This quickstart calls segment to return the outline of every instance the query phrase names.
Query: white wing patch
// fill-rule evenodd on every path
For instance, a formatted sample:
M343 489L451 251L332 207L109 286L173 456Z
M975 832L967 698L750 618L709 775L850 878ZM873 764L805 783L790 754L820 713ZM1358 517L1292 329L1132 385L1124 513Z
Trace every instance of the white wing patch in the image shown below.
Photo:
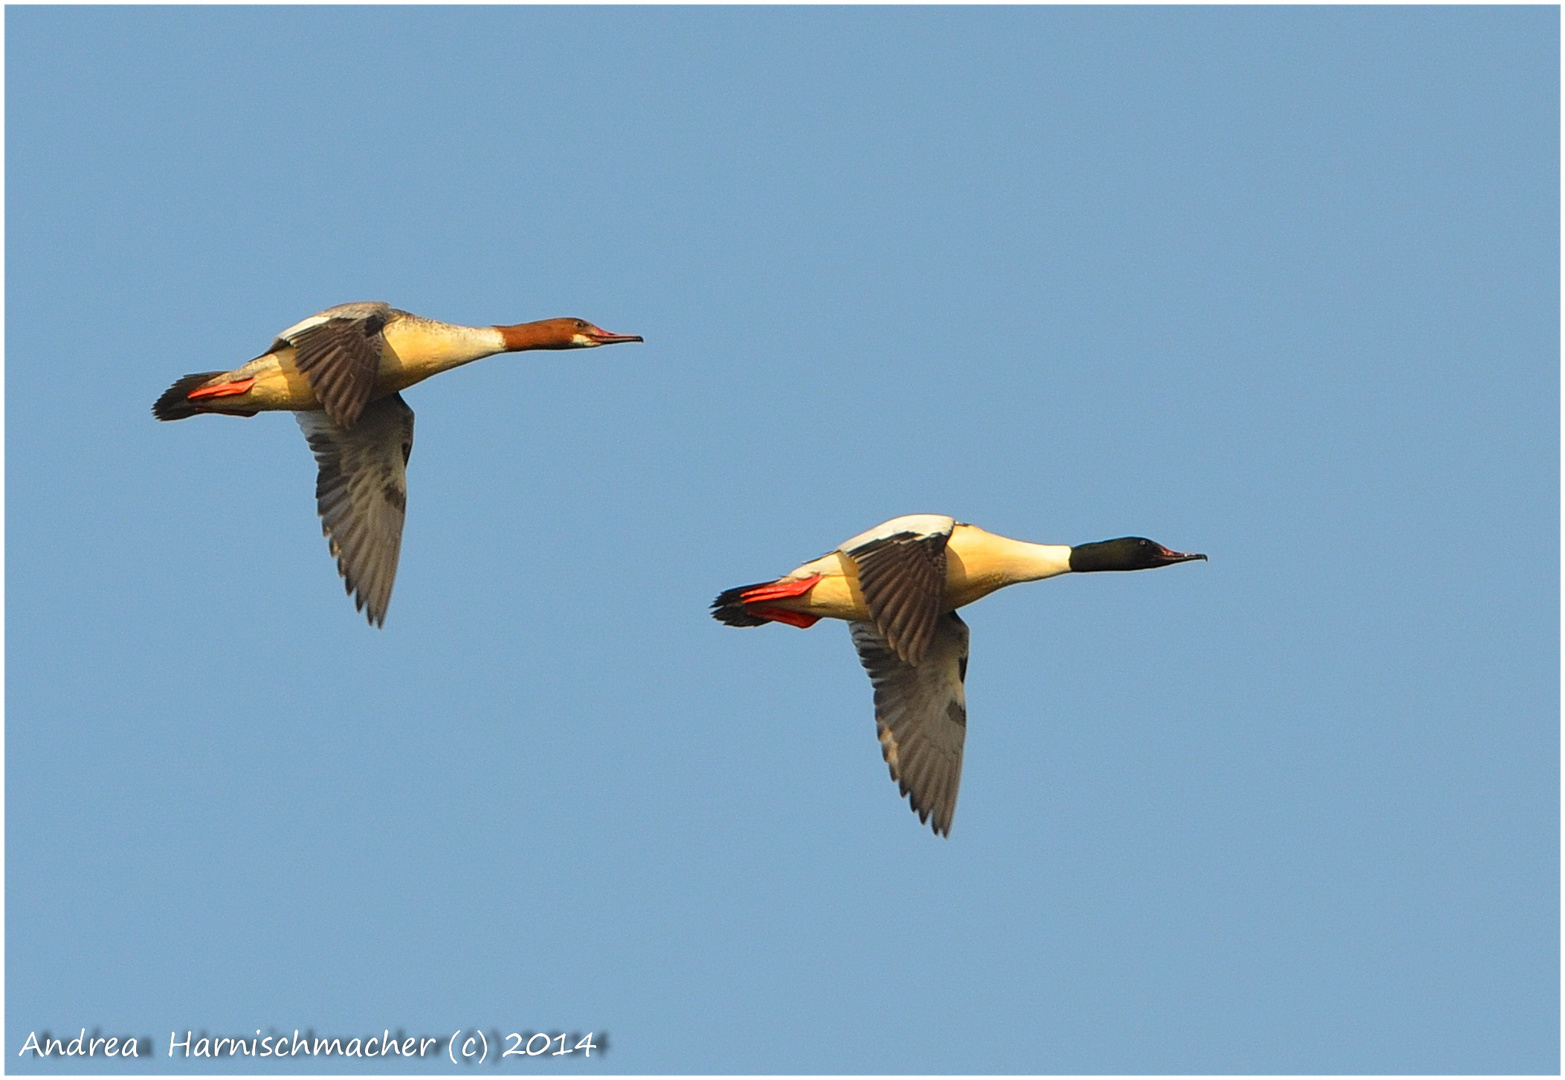
M916 514L893 518L840 544L838 550L847 553L870 542L902 533L909 533L922 537L950 533L956 523L954 519L946 515Z
M325 323L333 319L348 318L361 318L377 312L388 313L395 311L383 302L352 302L328 308L293 325L277 334L276 339L290 343L295 336L303 331Z
M287 342L301 332L329 321L330 316L323 313L307 318L283 330L276 335L277 340Z

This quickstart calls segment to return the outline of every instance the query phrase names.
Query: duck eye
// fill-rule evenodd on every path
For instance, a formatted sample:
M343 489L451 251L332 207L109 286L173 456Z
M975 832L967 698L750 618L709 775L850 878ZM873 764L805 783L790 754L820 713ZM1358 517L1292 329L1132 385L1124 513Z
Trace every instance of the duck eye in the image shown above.
M584 320L576 320L576 327L579 329L585 329L587 325Z

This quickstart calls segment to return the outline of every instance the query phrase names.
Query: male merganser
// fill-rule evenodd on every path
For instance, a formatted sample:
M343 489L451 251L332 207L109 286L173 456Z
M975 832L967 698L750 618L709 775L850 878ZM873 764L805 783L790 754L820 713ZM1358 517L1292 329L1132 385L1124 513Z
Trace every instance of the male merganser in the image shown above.
M168 422L207 412L250 417L263 410L293 411L316 458L318 512L347 590L374 626L383 624L397 567L406 501L405 469L413 441L413 413L398 392L433 375L496 353L541 349L587 348L643 340L640 336L611 334L581 319L561 318L507 326L467 327L430 320L375 302L358 302L331 307L280 332L266 353L231 371L190 374L176 381L152 406L155 417Z
M778 621L806 629L823 617L846 619L860 659L872 681L878 736L891 774L923 823L931 819L935 833L948 836L958 791L966 724L964 684L970 632L955 610L1007 585L1075 572L1140 570L1208 558L1171 550L1143 537L1128 537L1074 546L1033 544L1002 537L944 515L909 515L890 520L841 544L837 549L773 581L726 590L712 604L712 617L730 626L756 626Z

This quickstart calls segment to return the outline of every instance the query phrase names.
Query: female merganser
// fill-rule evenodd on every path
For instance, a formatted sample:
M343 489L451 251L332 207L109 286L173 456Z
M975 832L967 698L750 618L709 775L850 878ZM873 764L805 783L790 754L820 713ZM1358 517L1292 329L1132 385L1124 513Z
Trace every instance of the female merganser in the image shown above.
M561 318L507 326L467 327L430 320L375 302L358 302L331 307L280 332L266 353L232 371L191 374L179 379L152 406L155 417L168 422L207 412L250 417L263 410L293 411L316 458L318 512L347 590L374 626L383 624L397 567L406 501L405 467L412 447L413 413L398 392L433 375L497 353L541 349L587 348L643 340L640 336L611 334L581 319Z
M1074 546L1033 544L1002 537L942 515L909 515L894 519L850 539L831 552L773 581L726 590L712 603L712 617L730 626L756 626L776 621L807 629L824 616L846 620L861 661L872 681L878 736L890 773L923 823L932 818L935 833L948 836L958 791L966 724L964 684L970 632L955 610L1007 585L1075 572L1140 570L1207 558L1203 555L1175 552L1143 537L1128 537Z

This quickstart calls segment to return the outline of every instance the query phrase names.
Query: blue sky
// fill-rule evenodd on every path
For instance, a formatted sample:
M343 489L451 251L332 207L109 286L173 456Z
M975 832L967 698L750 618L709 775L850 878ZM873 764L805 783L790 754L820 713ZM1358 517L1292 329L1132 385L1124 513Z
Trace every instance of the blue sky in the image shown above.
M501 1063L519 1072L1554 1072L1559 1060L1559 16L1556 8L577 9L11 8L6 13L6 1051L10 1071L285 1071L287 1064L168 1061L169 1034L597 1031L607 1052ZM943 512L1019 539L1072 544L1132 533L1212 556L1208 564L1022 585L973 606L965 779L950 839L918 826L879 760L867 682L841 625L732 631L705 614L719 589L777 575L889 517ZM287 416L154 423L149 404L178 375L242 363L298 318L347 300L377 300L459 324L580 315L647 344L487 360L408 391L418 418L400 574L384 631L371 630L345 599L313 512L311 455ZM17 1057L29 1032L149 1036L158 1057L126 1066Z

